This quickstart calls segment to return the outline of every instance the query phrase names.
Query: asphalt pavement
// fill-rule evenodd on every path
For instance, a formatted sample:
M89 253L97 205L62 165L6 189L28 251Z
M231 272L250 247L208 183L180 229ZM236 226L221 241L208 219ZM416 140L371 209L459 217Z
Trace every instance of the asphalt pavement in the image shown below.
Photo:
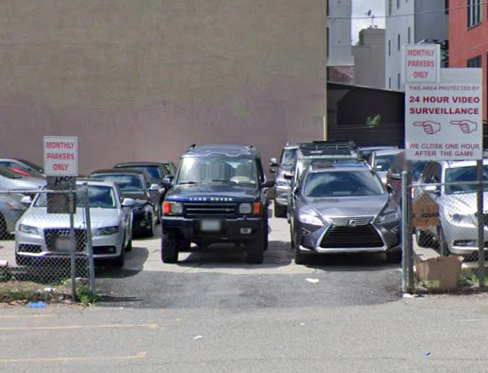
M161 250L160 229L154 238L134 241L133 251L128 255L124 270L115 270L107 266L99 269L97 273L97 286L104 299L101 305L146 308L202 308L227 309L282 308L290 307L364 305L386 303L400 299L400 266L386 263L384 255L378 254L310 256L307 265L295 265L289 239L289 226L285 219L270 218L270 242L263 265L251 265L246 263L245 252L230 245L222 245L203 252L194 246L189 252L180 253L180 261L176 264L163 264L160 257Z
M295 266L288 242L288 228L285 220L271 219L271 245L263 265L247 265L243 253L223 246L209 253L191 252L183 253L180 264L161 264L158 238L137 240L123 271L99 267L97 285L105 298L103 302L92 307L49 305L44 308L0 307L0 372L62 373L67 372L97 373L101 371L123 373L180 372L236 372L304 372L484 372L488 363L485 328L488 324L488 298L486 294L466 296L432 296L404 299L399 294L400 274L398 266L387 264L382 256L337 256L311 259L307 266Z

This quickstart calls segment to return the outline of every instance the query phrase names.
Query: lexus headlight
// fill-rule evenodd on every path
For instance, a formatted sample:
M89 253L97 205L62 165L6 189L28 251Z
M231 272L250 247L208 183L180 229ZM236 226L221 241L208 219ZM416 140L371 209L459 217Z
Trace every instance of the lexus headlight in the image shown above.
M398 209L386 209L380 216L378 222L381 223L399 219L399 214Z
M119 227L117 226L110 226L112 227L108 227L100 228L98 229L96 235L98 236L102 236L111 235L119 232Z
M23 233L33 235L39 235L39 232L37 228L36 227L22 224L21 223L18 227L18 230Z
M251 214L253 209L251 204L249 203L243 203L239 205L239 213L242 214Z
M298 218L302 223L317 226L323 226L324 224L320 218L316 215L312 214L300 214Z

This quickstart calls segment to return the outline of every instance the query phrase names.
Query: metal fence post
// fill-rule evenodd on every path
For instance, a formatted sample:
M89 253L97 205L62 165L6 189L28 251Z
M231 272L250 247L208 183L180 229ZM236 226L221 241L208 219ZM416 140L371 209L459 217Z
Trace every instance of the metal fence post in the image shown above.
M94 294L96 294L95 275L95 270L93 252L92 236L91 225L91 220L89 206L90 208L89 199L88 184L84 183L84 202L86 225L86 246L88 255L89 277L89 281L90 291Z
M69 203L70 215L69 213L70 221L69 228L70 236L71 248L70 252L71 268L71 293L72 301L76 301L76 244L76 240L74 227L75 209L75 192L71 190L68 195Z
M485 285L485 252L484 248L485 244L484 234L485 218L484 212L483 189L483 160L477 160L477 167L476 171L477 177L477 186L476 190L477 202L477 223L478 259L478 272L479 288L484 291Z
M408 165L402 173L402 224L401 228L402 236L402 293L411 293L413 289L413 256L412 239L410 219L410 204L409 181L409 177Z

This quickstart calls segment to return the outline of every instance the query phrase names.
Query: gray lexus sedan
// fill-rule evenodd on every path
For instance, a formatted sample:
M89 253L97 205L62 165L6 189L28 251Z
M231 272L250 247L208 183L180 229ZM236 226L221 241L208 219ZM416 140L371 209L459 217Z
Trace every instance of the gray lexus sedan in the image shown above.
M295 253L295 264L304 264L306 254L315 253L323 254L335 253L384 252L388 262L397 263L401 261L401 251L399 231L399 222L400 214L398 205L390 197L377 174L371 167L363 162L353 162L349 163L318 163L310 165L292 192L290 211L291 218L290 222L291 240Z

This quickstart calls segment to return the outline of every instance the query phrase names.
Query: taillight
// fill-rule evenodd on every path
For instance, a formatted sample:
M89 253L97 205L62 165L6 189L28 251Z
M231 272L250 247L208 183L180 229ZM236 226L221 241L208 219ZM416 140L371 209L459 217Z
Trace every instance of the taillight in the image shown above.
M163 214L170 214L171 210L170 202L166 201L164 201L163 204Z

